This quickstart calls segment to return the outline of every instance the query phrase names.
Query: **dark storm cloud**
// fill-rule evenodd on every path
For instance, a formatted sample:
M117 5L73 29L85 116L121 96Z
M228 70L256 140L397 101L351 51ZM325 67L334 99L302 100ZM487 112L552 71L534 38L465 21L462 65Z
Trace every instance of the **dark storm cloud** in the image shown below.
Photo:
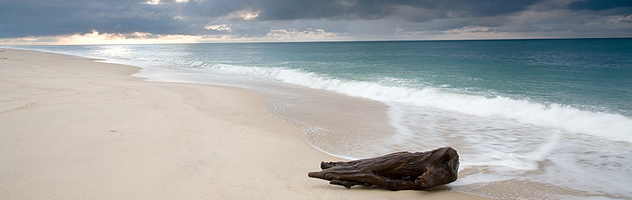
M632 0L575 0L570 2L566 0L192 0L178 3L174 0L160 0L160 4L148 4L146 0L0 0L0 38L12 38L34 36L49 36L90 33L93 29L103 33L124 33L142 32L156 34L217 35L229 35L239 37L253 37L264 36L272 30L303 30L322 29L343 35L347 34L388 36L392 37L394 32L408 31L412 33L438 32L469 27L501 27L497 30L517 30L527 33L545 32L565 27L569 27L559 32L572 33L576 30L587 32L594 31L625 33L631 29L627 22L632 21ZM220 30L212 27L225 27ZM255 15L246 18L247 14Z
M206 1L192 2L187 6L187 10L194 14L202 16L215 17L226 15L234 11L245 10L254 10L261 11L259 20L286 20L309 19L330 19L334 20L339 19L378 19L390 16L406 15L409 16L425 16L420 18L413 18L414 20L423 21L447 17L470 17L495 16L509 14L525 10L532 4L539 2L539 0L525 0L517 1L495 0L481 0L477 1L459 0L445 0L441 1L431 0L393 0L389 1L381 0L331 0L309 1L285 0L270 0L266 1L248 0L237 1L233 0L216 0L212 1ZM429 15L423 13L413 13L415 12L430 12L433 14ZM415 9L401 9L403 8L417 8ZM401 12L414 12L412 13L399 13Z
M89 33L94 29L102 32L119 33L141 32L164 33L180 33L183 28L182 24L177 24L173 18L175 14L173 4L155 5L149 5L139 0L55 0L41 1L24 0L20 1L0 1L0 37L15 37L56 35L80 33Z
M570 9L579 10L585 10L598 11L614 9L624 9L628 11L626 12L632 12L632 1L630 0L584 0L580 1L574 2L568 5Z
M391 1L377 0L322 0L318 1L286 0L269 0L265 1L255 0L193 0L187 3L177 3L173 0L163 1L157 5L146 4L146 0L50 0L44 1L24 0L14 1L0 0L0 38L8 37L43 36L83 33L90 33L94 29L101 32L114 33L149 32L156 34L204 34L204 25L218 18L227 16L231 13L245 10L259 11L258 21L281 20L319 19L336 20L353 20L380 19L388 17L410 21L420 22L443 18L456 18L506 15L524 10L538 0L507 1L503 0L481 0L472 2L464 0L395 0Z

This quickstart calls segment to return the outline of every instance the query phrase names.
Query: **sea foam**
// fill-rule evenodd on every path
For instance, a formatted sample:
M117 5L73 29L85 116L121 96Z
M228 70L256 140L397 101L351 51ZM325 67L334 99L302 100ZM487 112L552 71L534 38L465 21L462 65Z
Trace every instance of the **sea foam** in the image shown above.
M213 69L223 73L230 73L254 76L261 78L272 78L283 82L302 86L314 89L319 89L331 91L355 97L366 98L387 103L393 102L407 104L412 106L429 107L482 117L497 117L511 119L521 123L562 130L566 132L592 135L616 141L622 141L632 143L632 119L619 114L581 110L571 106L552 103L548 104L521 99L517 99L501 96L489 97L453 92L442 91L441 88L426 86L413 87L407 86L389 86L375 82L345 80L311 72L307 72L296 69L255 67L221 64L203 67Z

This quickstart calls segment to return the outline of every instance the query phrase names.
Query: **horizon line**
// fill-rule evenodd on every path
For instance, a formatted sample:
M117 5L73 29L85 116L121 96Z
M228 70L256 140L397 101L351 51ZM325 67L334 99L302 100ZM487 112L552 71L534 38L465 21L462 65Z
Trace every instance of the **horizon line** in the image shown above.
M0 44L0 46L69 46L92 45L149 45L172 44L246 44L269 43L342 43L365 42L438 42L461 41L506 41L529 40L578 40L601 39L632 39L632 36L624 36L620 37L617 36L613 37L561 37L557 38L553 37L545 38L501 38L489 39L485 38L479 39L408 39L397 39L353 40L316 40L310 41L306 40L300 41L242 41L244 42L236 41L228 41L224 42L220 41L188 42L158 43L124 43L108 44L104 43L68 44Z

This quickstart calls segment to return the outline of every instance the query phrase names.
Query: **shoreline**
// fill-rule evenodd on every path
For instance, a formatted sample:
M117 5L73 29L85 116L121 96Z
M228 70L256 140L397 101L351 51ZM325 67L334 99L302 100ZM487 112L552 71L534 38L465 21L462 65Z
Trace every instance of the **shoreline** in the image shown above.
M253 199L331 199L335 198L394 199L426 198L433 199L487 199L482 197L445 190L435 191L401 191L395 192L357 187L350 189L329 185L326 181L308 178L307 171L318 171L319 162L342 160L319 151L308 144L300 128L274 117L264 108L264 96L245 89L184 83L152 82L130 76L139 71L137 67L98 62L93 59L25 50L3 49L0 53L0 122L4 128L0 137L3 144L0 148L0 198L5 199L86 199Z

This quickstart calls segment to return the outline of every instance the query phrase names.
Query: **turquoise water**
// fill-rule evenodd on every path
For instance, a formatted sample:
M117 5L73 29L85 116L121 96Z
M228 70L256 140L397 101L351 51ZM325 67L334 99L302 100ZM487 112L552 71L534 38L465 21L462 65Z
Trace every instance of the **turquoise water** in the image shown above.
M142 66L144 70L141 76L157 80L216 83L237 80L264 88L266 84L296 86L333 92L348 96L364 98L381 102L388 106L386 124L394 130L385 139L367 138L346 141L352 148L344 148L327 141L327 135L348 133L337 131L326 124L302 123L312 127L304 127L310 143L328 153L346 158L361 158L400 150L418 151L447 145L455 147L461 155L463 176L453 185L454 190L475 193L474 186L502 181L525 181L560 187L579 194L612 198L632 198L632 110L632 39L577 39L571 40L432 41L292 43L204 44L60 46L27 46L17 47L99 58ZM552 192L541 197L556 198L557 193ZM288 114L280 118L292 120L293 116Z

